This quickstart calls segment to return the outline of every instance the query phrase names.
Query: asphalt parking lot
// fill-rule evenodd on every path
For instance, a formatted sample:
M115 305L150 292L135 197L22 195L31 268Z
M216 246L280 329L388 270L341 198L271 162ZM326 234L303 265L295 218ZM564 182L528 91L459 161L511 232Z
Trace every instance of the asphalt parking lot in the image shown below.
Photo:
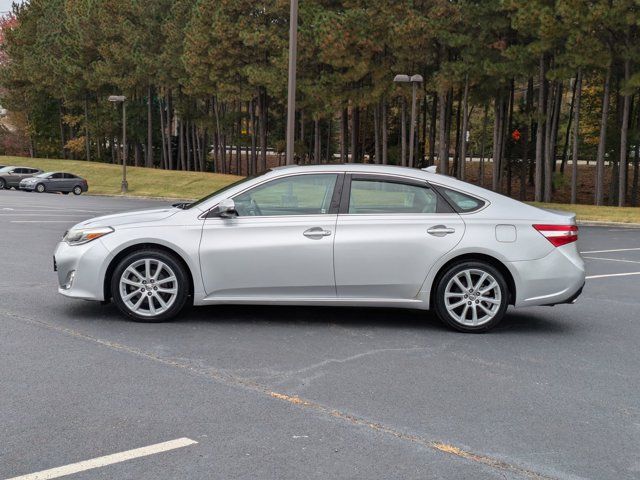
M76 463L94 459L96 467L67 477L75 479L345 478L486 479L522 478L611 479L640 478L640 229L582 226L579 239L590 277L578 304L511 310L501 325L488 335L465 335L446 329L434 316L415 311L332 308L260 307L203 307L187 311L179 321L163 324L141 324L124 321L113 306L66 299L57 294L51 255L63 232L75 223L96 215L167 204L160 201L0 191L0 479L58 478L31 474L63 466L57 473L73 473Z

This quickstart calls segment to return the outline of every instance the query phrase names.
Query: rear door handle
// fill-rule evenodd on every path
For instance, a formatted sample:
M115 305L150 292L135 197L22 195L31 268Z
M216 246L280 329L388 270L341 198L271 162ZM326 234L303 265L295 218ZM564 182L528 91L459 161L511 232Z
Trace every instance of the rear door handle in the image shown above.
M446 225L437 225L433 227L432 227L427 230L427 234L428 233L433 236L442 237L446 235L455 233L455 228L444 226Z
M320 227L313 227L303 232L303 235L308 238L315 239L320 239L320 238L329 236L333 233L329 230L326 230Z

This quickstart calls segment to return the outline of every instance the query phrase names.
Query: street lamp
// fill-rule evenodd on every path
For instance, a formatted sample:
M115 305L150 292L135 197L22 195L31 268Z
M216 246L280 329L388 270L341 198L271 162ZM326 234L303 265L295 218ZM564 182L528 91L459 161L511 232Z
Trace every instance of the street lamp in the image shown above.
M290 9L289 57L288 95L287 117L286 164L290 165L294 164L295 122L296 81L297 53L298 6L298 0L291 0Z
M126 135L126 97L122 95L112 95L108 97L108 101L114 103L122 103L123 126L122 139L123 146L122 175L121 190L122 194L127 193L128 187L128 183L126 177L127 154Z
M410 130L409 153L409 161L408 163L410 167L414 167L414 154L415 132L416 119L417 97L417 86L424 81L423 76L416 74L411 76L407 75L397 75L394 79L395 83L412 83L412 104L411 113Z

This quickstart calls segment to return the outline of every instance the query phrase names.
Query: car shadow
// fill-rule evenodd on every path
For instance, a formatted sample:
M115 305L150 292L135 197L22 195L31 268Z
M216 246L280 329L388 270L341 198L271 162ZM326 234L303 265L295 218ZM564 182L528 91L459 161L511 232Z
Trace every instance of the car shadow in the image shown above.
M354 328L382 328L457 333L442 323L433 312L405 309L354 307L340 307L253 305L218 305L186 308L173 323L186 324L250 324L303 326L308 325L337 325ZM575 330L576 324L562 318L554 317L550 308L549 313L529 312L510 309L501 323L489 333L493 335L507 335L566 334ZM113 304L100 305L82 302L66 308L66 312L84 321L96 321L129 322Z

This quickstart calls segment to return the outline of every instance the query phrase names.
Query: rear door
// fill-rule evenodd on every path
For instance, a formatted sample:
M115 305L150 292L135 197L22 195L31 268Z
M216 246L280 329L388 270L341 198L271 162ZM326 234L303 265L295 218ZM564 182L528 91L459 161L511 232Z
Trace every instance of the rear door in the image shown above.
M61 187L60 187L62 191L71 191L76 184L77 182L77 177L71 174L67 173L63 173L63 178L61 182Z
M337 222L334 252L334 259L337 293L339 298L411 299L416 297L432 265L455 246L462 238L465 228L463 220L427 182L406 177L360 173L346 176L340 211Z

